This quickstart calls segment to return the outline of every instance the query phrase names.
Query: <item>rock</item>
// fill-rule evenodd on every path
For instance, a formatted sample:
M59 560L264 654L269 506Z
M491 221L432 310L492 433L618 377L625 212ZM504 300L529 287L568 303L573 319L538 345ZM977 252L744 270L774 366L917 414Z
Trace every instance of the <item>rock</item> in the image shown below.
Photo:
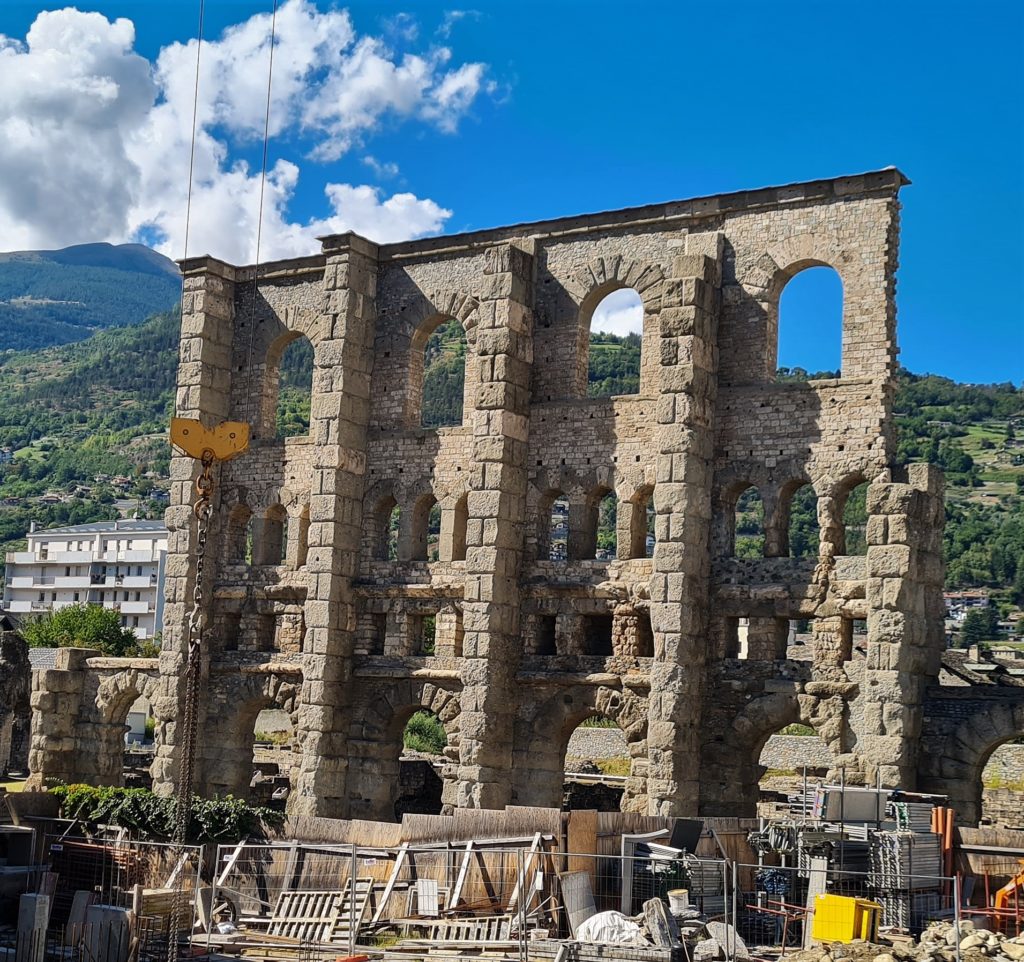
M714 962L712 960L725 959L726 955L724 948L716 939L709 938L699 942L694 946L692 956L693 962Z
M882 953L875 957L875 962L896 962L895 958L892 954L886 953Z
M986 945L986 940L982 935L972 933L961 940L959 944L961 951L965 951L982 946ZM955 930L950 934L955 934Z
M1024 962L1024 944L1016 940L1009 940L1001 943L1000 948L1001 953L1014 962Z

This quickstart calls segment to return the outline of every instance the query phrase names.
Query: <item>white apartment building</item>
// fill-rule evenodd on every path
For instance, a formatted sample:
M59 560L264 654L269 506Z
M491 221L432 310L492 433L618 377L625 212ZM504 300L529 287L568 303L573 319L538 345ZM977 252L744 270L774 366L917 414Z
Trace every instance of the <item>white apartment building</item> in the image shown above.
M140 639L151 638L162 626L164 577L169 532L162 521L138 520L118 520L29 531L26 551L7 553L2 609L16 616L23 616L80 603L98 604L119 611L122 626L132 628Z

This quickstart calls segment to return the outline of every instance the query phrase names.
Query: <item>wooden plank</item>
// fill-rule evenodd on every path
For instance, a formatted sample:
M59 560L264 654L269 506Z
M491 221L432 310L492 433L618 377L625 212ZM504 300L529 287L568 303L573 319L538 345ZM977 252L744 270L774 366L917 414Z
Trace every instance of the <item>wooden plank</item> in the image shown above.
M457 907L460 900L463 888L465 884L474 849L474 842L469 840L466 844L455 885L452 891L448 904L449 908L453 909Z
M249 839L243 839L236 847L234 851L225 864L224 868L216 882L216 887L222 887L238 860ZM169 881L164 887L172 887L171 882Z
M532 841L527 858L523 864L506 910L510 915L514 910L520 896L520 892L524 885L529 884L531 868L541 845L542 834L537 831ZM530 884L530 892L527 896L525 904L528 909L534 891Z
M377 924L383 914L389 899L393 891L405 860L408 853L409 843L403 842L398 851L392 872L387 881L383 895L375 913L370 924Z

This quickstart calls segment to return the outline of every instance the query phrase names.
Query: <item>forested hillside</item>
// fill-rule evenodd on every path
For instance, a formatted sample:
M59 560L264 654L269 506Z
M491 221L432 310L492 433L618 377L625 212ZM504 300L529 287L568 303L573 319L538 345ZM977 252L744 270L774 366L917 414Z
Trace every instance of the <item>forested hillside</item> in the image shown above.
M141 322L156 312L170 308L180 298L181 278L173 261L141 245L88 244L55 251L31 251L0 254L0 352L29 349L83 340L96 330Z
M114 496L140 502L145 510L157 514L163 507L148 497L166 475L168 455L165 433L172 403L178 327L177 314L171 311L138 326L101 332L78 345L0 356L0 445L14 450L14 461L0 465L0 498L19 502L0 505L0 552L25 534L30 520L51 524L112 516ZM969 386L938 377L901 373L896 401L900 459L930 461L944 467L947 479L947 586L994 588L1000 601L1024 603L1024 390L1008 385ZM461 417L466 349L460 326L453 323L440 326L427 343L424 383L424 423L435 426L456 424ZM595 336L590 368L590 392L593 397L634 389L638 382L640 346L637 337ZM284 354L278 424L280 436L307 433L313 355L308 343L300 339ZM792 510L790 552L800 556L816 552L817 532L813 492L806 487L797 493ZM757 555L763 548L757 500L746 494L737 524L737 551ZM863 551L864 502L861 488L847 504L848 551ZM130 476L131 485L116 492L96 476ZM36 499L53 488L68 499L48 506ZM802 380L810 376L801 370L783 370L779 379ZM91 489L87 495L67 495L76 485Z

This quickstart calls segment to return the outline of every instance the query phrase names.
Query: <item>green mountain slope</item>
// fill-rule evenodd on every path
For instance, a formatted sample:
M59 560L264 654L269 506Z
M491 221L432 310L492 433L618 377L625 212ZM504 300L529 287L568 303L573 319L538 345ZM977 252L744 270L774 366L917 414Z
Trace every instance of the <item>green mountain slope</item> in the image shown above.
M87 244L54 251L26 251L0 254L0 351L23 350L82 340L98 329L138 323L158 311L169 309L180 297L181 281L176 265L166 257L141 245Z

